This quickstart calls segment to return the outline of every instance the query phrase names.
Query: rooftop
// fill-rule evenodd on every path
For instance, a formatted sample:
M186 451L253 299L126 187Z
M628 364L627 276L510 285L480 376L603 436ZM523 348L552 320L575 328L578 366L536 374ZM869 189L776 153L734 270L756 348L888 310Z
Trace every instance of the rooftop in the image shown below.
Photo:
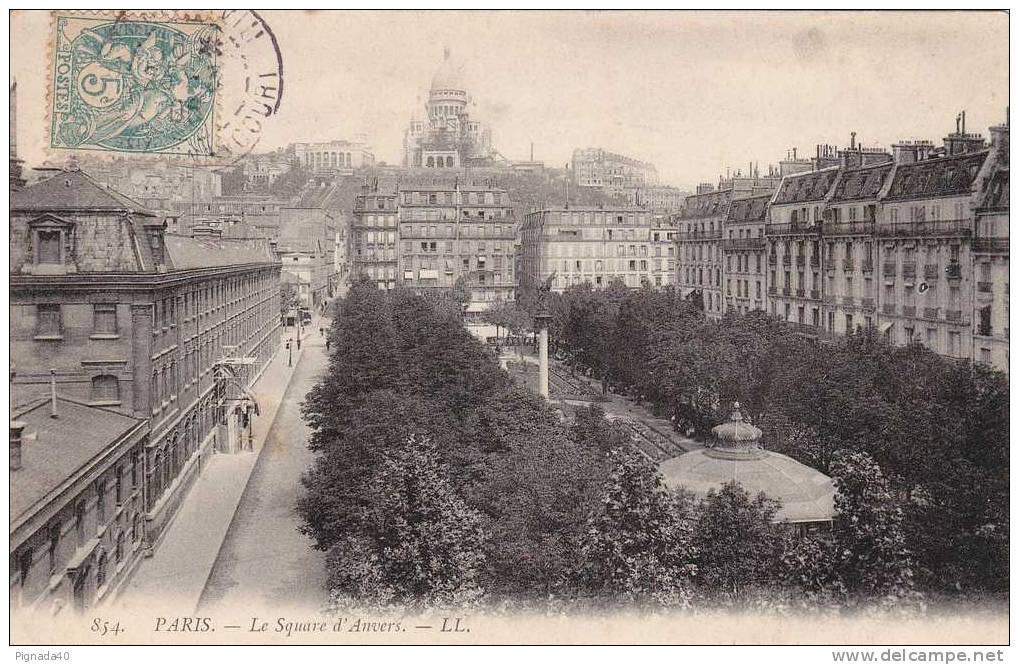
M164 240L168 262L173 269L180 270L274 262L275 258L268 242L263 239L208 237L192 237L166 233Z
M990 153L988 149L956 155L927 159L907 164L900 164L896 167L892 182L886 197L887 200L939 197L970 194L973 190L973 184L981 167Z
M743 223L764 222L766 217L768 205L773 195L772 193L768 193L734 200L729 207L728 214L726 220L727 223Z
M832 200L838 202L865 199L875 199L881 190L893 168L892 161L879 164L855 168L843 169L841 176L835 188Z
M88 210L92 209L129 211L144 216L157 217L156 213L149 210L141 203L103 185L81 170L56 171L52 176L12 193L10 201L10 210L27 209L42 211Z
M680 218L687 219L723 215L727 213L728 206L732 198L732 189L723 189L691 195L687 198L683 209L680 214Z
M774 204L781 204L798 203L823 200L831 189L840 172L838 167L831 167L825 169L789 175L784 178L775 197Z
M126 435L144 422L109 409L93 406L57 395L57 418L50 417L50 397L40 398L13 410L12 418L25 423L22 447L22 469L10 473L10 512L11 524L18 522L34 505L56 490L77 472L117 443Z

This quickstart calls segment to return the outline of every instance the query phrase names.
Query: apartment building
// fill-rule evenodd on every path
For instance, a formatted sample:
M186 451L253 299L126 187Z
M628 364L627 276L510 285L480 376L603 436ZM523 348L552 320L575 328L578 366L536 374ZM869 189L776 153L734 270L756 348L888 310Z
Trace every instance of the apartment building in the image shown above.
M619 279L626 287L637 288L654 283L653 247L666 244L668 230L652 229L651 212L640 208L569 207L540 210L526 215L521 231L521 283L542 283L553 275L552 288L559 293L570 286L587 282L596 287L604 287ZM653 233L659 233L657 244ZM668 265L667 251L664 259Z
M723 264L721 243L723 226L733 197L733 189L718 190L709 185L698 185L698 192L688 197L682 210L670 219L677 228L676 234L677 270L676 281L682 295L698 297L703 301L704 311L711 317L721 317L723 310L722 272Z
M511 300L514 296L515 273L513 260L517 230L513 206L505 189L475 185L462 186L455 180L445 184L411 184L401 187L398 198L399 237L400 243L399 284L418 289L450 289L461 279L470 292L470 309L480 310L499 300Z
M724 311L734 311L742 314L752 310L765 310L767 300L766 255L766 241L764 232L769 204L773 194L767 193L731 201L723 227L722 251L724 258L724 282L725 288Z
M398 219L397 192L395 187L381 186L377 179L363 184L360 192L355 198L348 249L350 270L353 276L365 275L375 282L380 289L392 289L397 285L399 256L398 251Z

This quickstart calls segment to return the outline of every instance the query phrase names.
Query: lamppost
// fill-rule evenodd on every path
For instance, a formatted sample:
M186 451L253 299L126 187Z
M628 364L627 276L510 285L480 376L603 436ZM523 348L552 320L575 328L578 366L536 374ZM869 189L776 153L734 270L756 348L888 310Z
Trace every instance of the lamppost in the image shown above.
M548 346L548 327L552 317L548 311L543 308L535 317L535 323L539 330L539 347L538 351L539 359L539 392L546 401L549 400L549 369Z
M291 341L289 338L286 343L286 348L288 352L288 367L292 367L292 348Z

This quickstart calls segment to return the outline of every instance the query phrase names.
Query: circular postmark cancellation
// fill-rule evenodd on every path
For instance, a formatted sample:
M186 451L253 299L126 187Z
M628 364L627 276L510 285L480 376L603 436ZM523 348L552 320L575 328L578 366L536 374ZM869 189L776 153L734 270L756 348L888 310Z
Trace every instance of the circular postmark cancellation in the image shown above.
M82 14L54 12L55 33L52 45L50 148L213 158L218 161L245 156L258 144L264 122L278 111L283 94L282 60L274 35L259 15L249 11L135 14L111 11Z

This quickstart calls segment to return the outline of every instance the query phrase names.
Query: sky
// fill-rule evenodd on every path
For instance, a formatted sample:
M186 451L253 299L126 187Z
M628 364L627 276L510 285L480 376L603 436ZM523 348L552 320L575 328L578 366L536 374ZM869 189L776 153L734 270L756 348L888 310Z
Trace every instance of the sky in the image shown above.
M987 126L1003 122L1008 101L1008 19L1005 13L587 12L358 12L261 11L278 40L284 64L285 91L278 115L266 123L258 150L304 141L343 139L366 133L378 160L399 164L403 131L413 112L420 118L430 82L448 46L453 60L462 65L474 116L492 126L494 146L509 159L527 159L533 142L535 158L558 168L568 163L574 148L599 147L655 163L664 182L684 187L716 180L728 168L745 170L749 161L775 165L792 147L809 156L817 143L848 145L851 130L865 146L886 146L899 139L923 138L937 141L954 128L957 112L967 110L967 131L987 133ZM19 86L19 147L29 164L45 156L44 143L21 118L45 116L46 59L37 56L47 41L48 19L43 13L13 15L12 74Z

